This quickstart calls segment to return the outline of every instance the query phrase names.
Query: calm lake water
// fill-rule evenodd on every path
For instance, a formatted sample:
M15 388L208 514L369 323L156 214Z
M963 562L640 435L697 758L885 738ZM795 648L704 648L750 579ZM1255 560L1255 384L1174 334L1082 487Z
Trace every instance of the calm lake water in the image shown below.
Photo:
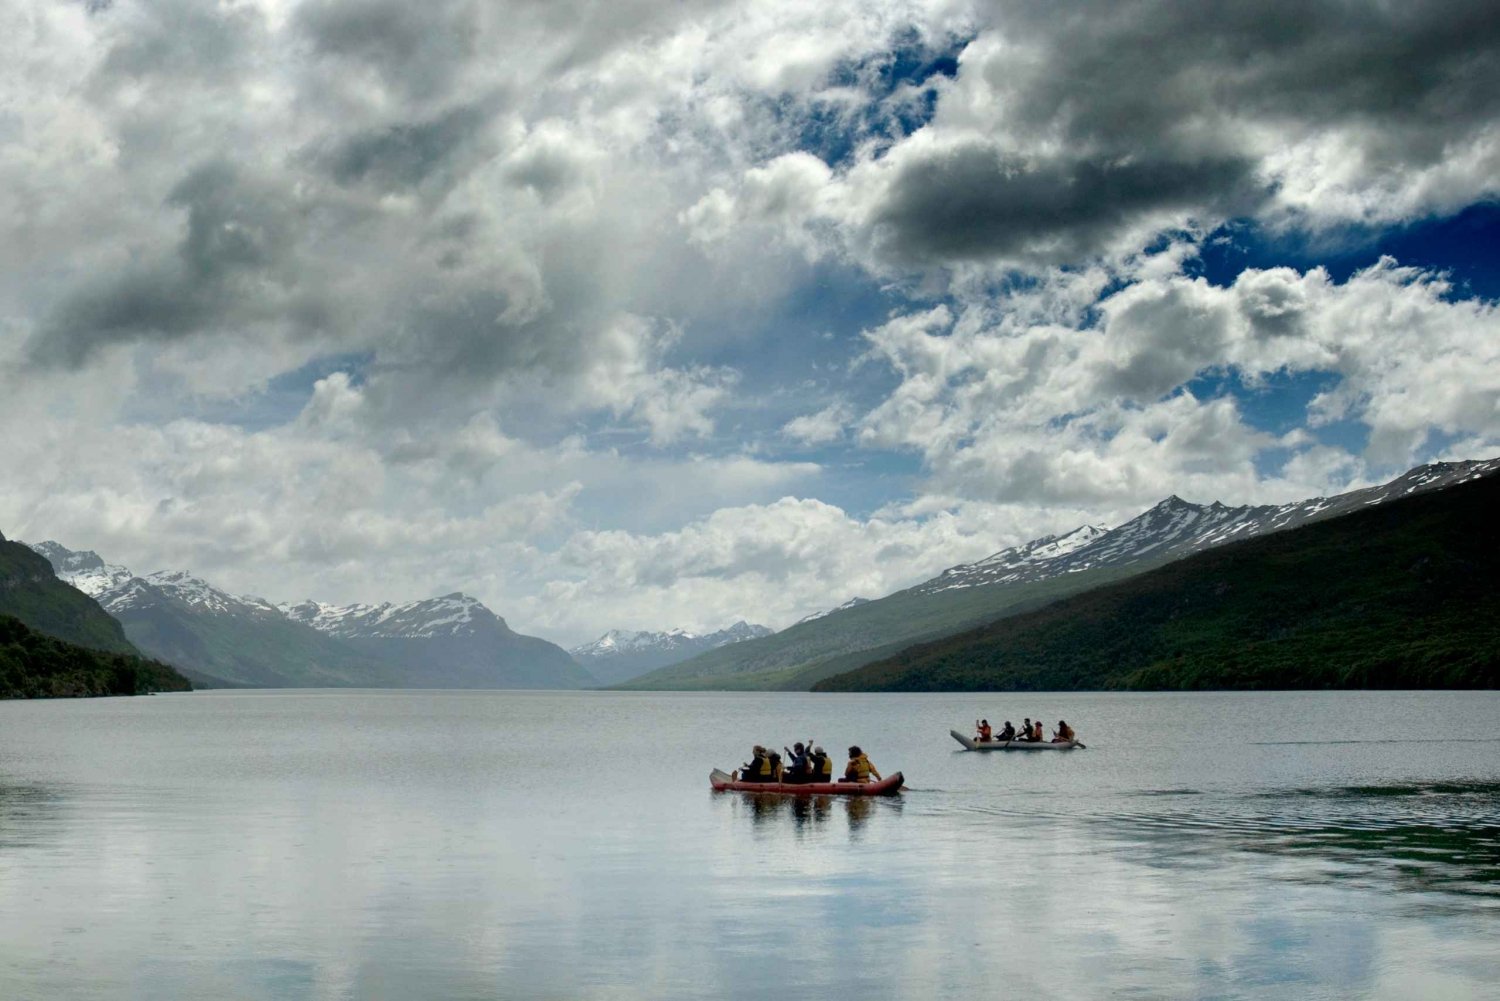
M276 691L0 704L0 996L7 999L682 998L899 998L994 995L1034 998L1497 998L1500 986L1500 693L1302 693L1153 695L874 695ZM784 744L813 736L835 753L858 741L882 771L903 770L909 790L891 802L711 794L708 770L739 765L753 742ZM1088 751L1027 754L964 754L948 729L1037 715L1074 723Z

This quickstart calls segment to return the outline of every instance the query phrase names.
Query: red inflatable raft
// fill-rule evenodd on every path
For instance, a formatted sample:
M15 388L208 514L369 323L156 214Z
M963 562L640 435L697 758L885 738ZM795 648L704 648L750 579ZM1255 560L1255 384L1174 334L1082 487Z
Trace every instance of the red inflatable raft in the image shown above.
M897 795L904 781L902 773L896 772L880 780L867 783L847 782L819 783L788 783L740 781L722 770L714 769L709 776L714 791L741 791L761 793L779 793L793 795L825 795L884 796Z

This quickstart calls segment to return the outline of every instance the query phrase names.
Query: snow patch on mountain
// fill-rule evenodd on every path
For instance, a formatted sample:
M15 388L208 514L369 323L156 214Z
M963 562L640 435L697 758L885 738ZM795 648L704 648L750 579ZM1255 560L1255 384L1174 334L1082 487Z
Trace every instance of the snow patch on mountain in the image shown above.
M1444 488L1500 471L1500 459L1430 464L1413 469L1388 483L1329 497L1321 497L1280 505L1227 506L1219 502L1200 506L1173 495L1112 531L1087 525L1065 535L1044 537L973 563L954 567L912 589L924 593L995 584L1028 582L1101 567L1178 559L1205 549L1334 516L1421 491Z
M712 633L702 634L679 628L663 631L651 631L609 630L597 639L574 648L568 651L581 662L627 655L684 653L694 655L703 651L772 634L772 629L740 620L730 626Z
M48 560L59 579L95 598L105 592L121 586L133 576L127 568L118 565L106 564L94 551L72 551L51 539L37 544L28 544L30 548Z
M845 611L863 604L869 603L871 599L860 597L854 597L840 605L835 607L814 612L798 620L792 625L798 625L825 617L833 613Z
M476 598L456 592L445 596L406 603L357 604L342 606L312 601L277 606L288 617L339 638L422 638L471 635L483 626L497 627L508 632L508 626Z
M202 579L182 571L159 571L138 579L163 594L197 608L216 614L280 614L275 606L260 597L235 595L217 588Z

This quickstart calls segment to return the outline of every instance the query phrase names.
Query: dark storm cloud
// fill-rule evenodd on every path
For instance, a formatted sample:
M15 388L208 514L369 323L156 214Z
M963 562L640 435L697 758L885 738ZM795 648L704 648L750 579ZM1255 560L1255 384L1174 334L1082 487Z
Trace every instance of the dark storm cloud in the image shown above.
M123 79L201 79L220 82L247 68L266 27L261 12L252 7L206 4L192 0L162 0L158 2L98 11L99 15L118 23L118 34L100 65L95 84L114 87Z
M1140 0L1136 2L1079 4L1076 16L1058 20L1055 7L1028 3L1023 35L1042 34L1049 58L1045 75L1023 90L1015 111L1033 126L1064 125L1071 140L1154 146L1180 144L1184 128L1220 117L1284 124L1293 130L1355 123L1419 134L1435 131L1458 134L1491 124L1500 110L1500 23L1493 0L1435 0L1400 3L1360 3L1343 0L1262 0L1207 5L1180 0ZM1423 147L1411 154L1424 159L1437 151ZM990 74L1004 74L1003 63L990 63Z
M1427 168L1488 131L1500 115L1500 19L1493 0L1438 0L1395 4L1321 0L1265 0L1209 4L1182 0L1088 1L1072 4L1024 2L995 8L990 27L1006 44L990 49L977 45L966 57L963 73L981 75L995 97L990 144L908 151L893 174L885 201L873 212L886 252L900 259L1040 257L1059 262L1098 249L1121 227L1161 207L1221 215L1243 210L1266 135L1288 144L1312 135L1343 133L1361 170L1373 175Z
M1142 215L1156 210L1181 210L1207 205L1223 211L1252 208L1256 199L1252 178L1255 163L1247 159L1184 161L1098 161L1058 160L1029 163L1003 157L990 145L976 143L901 165L874 220L878 232L904 255L921 259L949 260L994 256L1042 261L1074 260L1101 246Z
M245 178L235 166L219 161L197 167L172 189L166 204L185 213L185 226L174 251L87 283L59 303L28 346L32 360L45 364L78 366L96 350L112 342L144 340L167 341L210 330L226 331L275 316L299 326L321 324L321 306L293 295L297 281L295 246L300 221L297 207L273 186Z
M429 119L364 131L337 142L316 156L319 162L335 181L343 185L366 183L387 191L419 186L434 178L453 174L454 161L467 151L484 152L483 132L492 119L496 109L493 103L461 106Z
M314 0L297 8L294 23L319 54L370 70L387 88L415 99L426 99L446 93L478 50L484 32L483 8L473 0L438 0L420 4L402 0Z

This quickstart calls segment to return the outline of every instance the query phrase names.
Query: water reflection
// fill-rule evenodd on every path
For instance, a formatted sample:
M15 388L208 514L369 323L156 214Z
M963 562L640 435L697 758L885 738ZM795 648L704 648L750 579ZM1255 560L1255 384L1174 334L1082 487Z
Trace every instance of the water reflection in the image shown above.
M12 849L36 847L54 839L63 826L63 808L64 798L59 790L53 787L34 783L14 783L0 779L0 852Z
M1219 866L1226 850L1278 858L1294 864L1284 875L1299 882L1330 882L1500 899L1500 785L1492 783L1407 784L1294 789L1239 797L1205 797L1195 791L1142 791L1160 803L1163 797L1187 796L1172 810L1114 814L1089 818L1127 836L1120 850L1146 866L1184 869Z
M770 793L740 792L734 794L742 808L747 811L754 827L770 830L779 829L786 825L799 834L808 832L837 816L843 816L851 835L858 835L878 810L899 814L903 808L901 797L876 799L872 797L823 795L797 796Z
M945 732L972 707L927 696L853 697L419 693L237 693L0 708L0 997L151 1001L163 997L298 1001L358 997L744 998L859 997L868 1001L1007 990L1036 997L1235 998L1479 998L1499 982L1500 776L1494 755L1444 743L1253 749L1224 735L1293 736L1325 718L1352 720L1350 735L1389 733L1392 719L1457 717L1455 729L1500 732L1500 694L1347 696L1302 710L1315 696L1091 697L1058 715L1113 723L1085 755L953 755ZM751 734L786 726L886 732L879 757L916 778L917 787L891 799L708 792L702 763L726 756L725 719ZM630 747L645 734L668 749L658 771L584 782L592 746ZM1128 736L1168 731L1206 736L1179 746ZM588 717L595 741L578 750L578 718Z

